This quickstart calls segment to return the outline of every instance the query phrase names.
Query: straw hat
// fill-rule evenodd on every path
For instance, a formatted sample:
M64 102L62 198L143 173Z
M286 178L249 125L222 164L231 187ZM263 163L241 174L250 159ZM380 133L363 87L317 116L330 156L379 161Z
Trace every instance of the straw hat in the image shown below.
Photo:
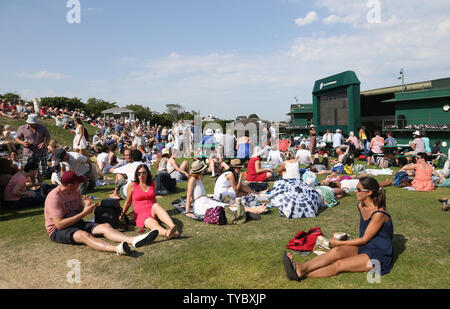
M205 132L206 135L213 135L214 133L212 129L208 128Z
M161 155L166 155L170 154L170 149L169 148L165 148L163 149L162 150Z
M201 172L208 167L206 165L203 161L199 160L198 161L194 161L192 164L191 171L193 174L196 174Z
M240 159L232 159L230 162L230 167L238 167L242 168L243 166L243 164L242 164Z

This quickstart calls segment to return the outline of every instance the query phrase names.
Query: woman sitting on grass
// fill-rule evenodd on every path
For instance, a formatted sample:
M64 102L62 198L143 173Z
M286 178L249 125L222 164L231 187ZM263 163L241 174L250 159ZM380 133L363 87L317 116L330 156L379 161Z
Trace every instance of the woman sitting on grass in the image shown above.
M252 189L247 185L241 182L242 178L241 170L243 166L240 159L232 159L229 166L229 170L220 175L215 184L214 191L214 198L218 200L224 201L232 199L246 195L250 193L255 193L255 190Z
M423 152L416 155L416 164L409 164L402 167L399 171L408 171L414 170L415 172L414 180L412 181L411 186L417 191L433 191L435 188L434 183L432 177L434 170L431 164L426 162L427 155Z
M260 157L263 151L262 150L259 146L256 146L253 153L252 158L249 160L247 169L246 180L249 182L263 182L270 179L274 173L275 172L271 169L267 168L261 168L261 157Z
M124 205L122 214L126 214L132 203L133 204L134 218L137 227L143 228L145 227L151 230L157 229L159 233L169 239L180 236L173 221L165 209L155 202L155 184L152 179L151 171L145 163L136 167L135 177L135 181L128 186L127 191L127 198ZM169 226L168 230L161 226L160 221ZM121 214L120 219L123 218Z
M199 216L204 216L205 212L210 208L214 208L218 206L222 206L223 207L227 205L226 203L221 203L207 197L205 189L202 182L203 172L207 166L201 161L194 161L192 167L191 174L188 181L186 204L186 215L190 217ZM245 208L246 212L250 212L254 213L259 214L263 213L267 208L264 204L263 206L252 208ZM191 211L191 205L193 209L193 214Z
M392 246L393 230L393 223L391 217L386 211L386 197L385 192L374 178L370 177L360 178L360 182L357 187L356 194L360 216L360 234L359 238L351 240L341 241L332 238L330 242L331 250L303 264L293 261L292 255L284 252L283 258L283 262L286 274L289 279L299 281L306 278L321 277L331 277L343 272L366 272L372 270L374 266L379 270L379 275L383 275L389 273L393 266L393 250ZM377 261L375 265L373 261Z

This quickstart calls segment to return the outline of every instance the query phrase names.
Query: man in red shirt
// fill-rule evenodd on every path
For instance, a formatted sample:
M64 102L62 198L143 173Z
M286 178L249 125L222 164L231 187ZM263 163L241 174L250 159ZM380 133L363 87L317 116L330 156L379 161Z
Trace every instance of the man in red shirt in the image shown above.
M68 171L63 176L61 180L62 184L51 191L47 196L44 209L45 223L48 236L55 242L65 244L84 244L97 251L111 252L115 252L119 255L131 253L130 245L136 248L150 244L158 235L158 231L154 230L146 234L134 237L128 236L112 228L110 224L97 224L93 222L83 221L83 218L91 214L99 204L93 202L92 198L85 196L83 199L78 189L79 184L85 181L85 176L79 176L73 171ZM102 236L114 242L120 242L118 246L112 245L105 241L93 236Z

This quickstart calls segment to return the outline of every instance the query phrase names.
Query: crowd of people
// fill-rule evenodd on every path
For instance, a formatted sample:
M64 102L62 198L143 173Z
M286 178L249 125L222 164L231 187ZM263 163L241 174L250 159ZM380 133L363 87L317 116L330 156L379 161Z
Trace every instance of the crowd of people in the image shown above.
M330 253L303 265L295 264L289 254L283 257L287 275L291 279L328 276L344 271L367 271L367 259L380 254L373 246L389 247L381 243L392 241L392 222L387 212L383 187L394 183L387 181L381 184L364 173L357 175L343 175L346 168L354 166L356 157L370 165L377 165L379 156L388 161L388 165L402 165L400 172L406 172L412 179L412 190L423 191L435 190L436 185L448 182L450 162L448 158L440 174L435 171L430 160L448 156L441 152L438 143L432 148L425 132L414 132L409 151L401 155L383 150L383 146L396 146L397 142L390 131L384 136L376 130L371 139L362 127L356 136L352 131L346 139L339 128L333 135L329 130L319 139L314 125L310 125L309 138L301 141L279 140L272 126L265 129L267 136L260 145L253 145L251 136L244 135L236 137L232 131L206 129L204 133L192 122L177 121L170 127L143 121L119 118L107 119L86 114L81 111L41 106L36 98L28 107L21 100L15 105L3 100L0 109L0 116L12 119L26 117L26 123L15 130L9 125L2 127L1 147L6 156L0 160L1 205L6 208L20 208L44 204L45 224L48 235L55 242L68 244L83 243L96 250L115 252L120 255L131 253L130 245L136 248L149 244L159 235L171 239L181 235L166 209L157 203L158 198L174 193L178 182L187 181L187 194L184 207L186 216L196 218L204 216L209 208L239 205L240 197L267 195L272 206L279 207L279 214L290 218L316 217L320 207L334 207L352 191L356 191L362 227L360 238L347 242L332 241L334 249ZM134 237L124 235L107 224L98 224L82 220L91 214L98 205L88 194L107 181L115 182L110 198L125 201L121 218L125 217L132 205L135 226L150 229L149 233ZM42 119L53 119L56 126L72 132L74 136L71 146L59 145L42 123ZM267 205L244 206L245 212L259 215L267 212ZM213 192L206 192L202 181L205 174L216 179ZM82 123L88 123L98 129L92 137ZM384 257L384 271L388 273L392 265L392 260ZM113 246L95 237L101 235L120 244ZM325 174L327 178L319 183L316 176ZM273 187L269 189L268 181L274 181ZM380 238L379 232L387 235ZM393 252L384 252L388 257ZM152 175L152 166L156 172Z

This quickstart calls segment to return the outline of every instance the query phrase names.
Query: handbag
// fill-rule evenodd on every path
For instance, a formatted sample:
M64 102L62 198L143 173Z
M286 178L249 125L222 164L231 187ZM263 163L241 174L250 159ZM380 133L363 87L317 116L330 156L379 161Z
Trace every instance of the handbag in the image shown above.
M207 209L204 216L203 221L204 222L210 224L224 225L227 223L224 208L221 206L215 206L217 207Z
M321 235L323 235L321 229L318 227L314 227L316 228L312 228L307 232L301 231L297 233L295 237L291 239L286 247L289 249L296 251L312 251L316 243L317 238Z
M95 218L95 223L101 224L105 223L109 223L114 229L118 229L122 225L119 218L123 210L120 204L120 200L116 199L112 199L108 198L101 201L101 205L96 208L94 212ZM129 221L128 217L124 214L123 216L124 220L124 226L120 230L122 233L128 229Z
M236 211L231 210L230 207L226 206L225 208L225 212L226 220L229 225L240 224L241 224L245 223L247 218L246 214L245 207L241 205L238 205Z

